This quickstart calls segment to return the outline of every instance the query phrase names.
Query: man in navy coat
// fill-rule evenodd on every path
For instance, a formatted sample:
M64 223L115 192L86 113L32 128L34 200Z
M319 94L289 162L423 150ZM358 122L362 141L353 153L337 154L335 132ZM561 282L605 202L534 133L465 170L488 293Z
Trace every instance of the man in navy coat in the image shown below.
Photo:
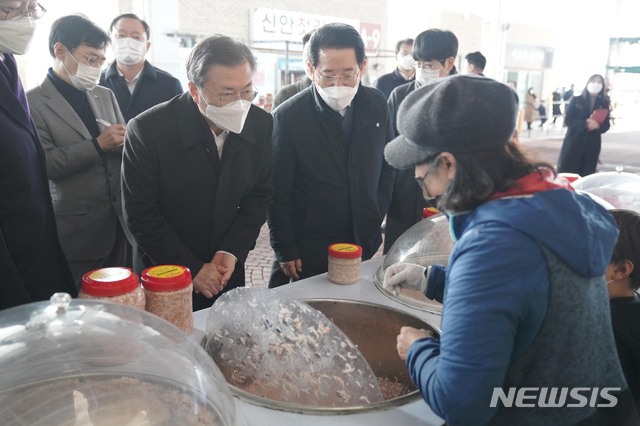
M65 257L59 244L48 183L44 154L29 112L26 96L19 78L14 54L24 54L28 48L35 25L35 20L43 16L44 11L36 1L0 1L0 112L0 310L26 303L48 299L53 293L65 291L75 297L76 291Z
M183 92L182 87L178 79L166 72L150 64L145 58L150 46L150 28L146 21L140 19L137 15L128 13L120 15L113 20L110 27L112 42L116 60L101 74L100 85L111 89L114 93L126 122L137 115L158 104L167 101Z
M364 45L358 31L349 25L336 23L323 26L314 31L309 42L311 57L310 72L313 76L313 85L282 104L274 111L273 156L274 199L269 210L271 242L282 271L290 279L295 280L327 272L327 253L328 244L341 242L354 243L363 247L363 260L372 257L381 244L381 224L390 200L394 171L385 161L383 155L384 148L390 137L386 101L380 90L363 86L360 81L366 65ZM270 286L275 287L283 282L271 280Z

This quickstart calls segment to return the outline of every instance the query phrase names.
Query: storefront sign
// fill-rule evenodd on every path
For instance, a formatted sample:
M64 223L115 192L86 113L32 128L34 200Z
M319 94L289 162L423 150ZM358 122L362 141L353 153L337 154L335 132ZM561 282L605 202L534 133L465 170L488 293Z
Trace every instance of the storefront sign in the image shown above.
M507 43L505 57L505 69L536 70L541 70L551 68L553 63L553 57L554 49L540 46L523 45L519 44Z
M256 42L275 41L291 41L300 42L304 35L314 29L331 22L340 22L348 24L360 30L360 22L357 20L326 16L309 14L297 12L273 9L261 8L255 9L252 17L251 30L252 41Z
M379 53L381 37L381 24L364 23L360 23L360 34L364 42L367 55L371 56L375 56Z

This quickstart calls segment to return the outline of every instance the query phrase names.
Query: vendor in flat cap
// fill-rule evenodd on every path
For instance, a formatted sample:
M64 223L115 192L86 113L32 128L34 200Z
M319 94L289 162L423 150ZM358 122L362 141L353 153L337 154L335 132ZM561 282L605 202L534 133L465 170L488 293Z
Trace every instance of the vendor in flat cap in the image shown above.
M383 285L392 291L401 288L419 289L444 303L440 338L425 330L403 327L396 342L398 351L427 404L449 424L574 424L586 421L590 424L635 424L635 410L616 355L609 313L607 292L603 277L616 240L616 226L609 213L586 195L575 193L566 182L556 180L553 166L530 158L513 138L519 102L516 93L506 85L484 77L461 75L438 80L416 90L402 103L398 116L399 137L388 144L384 152L387 162L398 169L415 168L415 177L426 199L435 199L439 209L448 215L452 237L456 241L445 274L431 274L438 266L400 263L387 267ZM541 408L550 396L527 393L527 404L510 404L509 396L528 388L556 392L557 408ZM595 403L580 404L586 396ZM589 389L583 396L572 390Z

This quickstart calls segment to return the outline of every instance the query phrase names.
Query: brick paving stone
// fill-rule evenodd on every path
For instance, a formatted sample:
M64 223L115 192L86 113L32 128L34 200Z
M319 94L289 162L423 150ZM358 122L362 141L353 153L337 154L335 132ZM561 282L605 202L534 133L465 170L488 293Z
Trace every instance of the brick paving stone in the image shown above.
M269 236L268 225L265 223L261 229L259 236L256 242L256 246L248 255L245 266L245 279L247 287L258 288L267 288L269 279L271 272L271 266L275 256L269 242ZM374 256L375 257L382 255L383 244Z

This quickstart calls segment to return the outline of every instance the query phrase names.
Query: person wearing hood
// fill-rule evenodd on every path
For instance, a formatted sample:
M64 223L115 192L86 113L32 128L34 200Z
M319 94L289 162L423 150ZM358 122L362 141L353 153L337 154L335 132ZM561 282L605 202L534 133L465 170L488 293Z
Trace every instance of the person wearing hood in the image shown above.
M387 100L392 92L396 87L407 83L414 80L415 76L414 60L412 53L414 40L410 38L398 41L395 48L396 60L396 68L390 73L382 75L374 82L373 86L382 92Z
M415 60L416 74L415 81L400 86L394 90L388 100L390 119L394 137L398 136L397 123L398 109L405 98L417 88L432 80L456 74L455 60L458 50L458 38L450 31L435 29L429 29L419 34L416 38L412 55ZM384 244L384 253L387 253L398 237L422 218L423 209L431 206L423 198L419 189L415 186L413 173L409 170L404 170L396 173L393 187L393 193L386 220Z
M585 88L580 96L574 96L571 100L565 114L565 122L568 128L560 152L558 162L558 171L565 173L576 173L583 177L596 172L597 165L601 149L601 135L610 129L610 100L606 93L604 78L600 75L596 74L590 77Z
M184 92L178 79L166 72L152 65L145 59L150 47L150 28L146 21L131 13L118 15L110 24L110 31L115 60L108 68L101 73L100 85L111 89L115 95L126 122L140 113L160 103L167 101Z
M272 145L271 138L273 122L271 115L252 103L258 93L253 83L256 64L254 56L248 46L227 36L216 34L199 42L192 51L187 61L188 92L142 113L128 123L122 170L122 187L126 220L137 246L134 259L137 268L166 264L182 265L189 268L193 277L193 311L210 307L221 293L245 284L244 263L250 250L254 248L259 232L266 219L267 206L272 195L271 162Z
M440 337L426 331L403 326L397 339L397 349L427 404L450 425L508 424L638 424L635 409L616 354L604 277L617 237L616 225L609 213L587 195L575 193L565 180L557 180L551 165L531 159L513 139L518 112L518 97L511 88L494 80L463 75L429 83L408 96L399 110L399 136L387 145L384 157L397 169L411 168L425 199L435 199L439 208L447 214L454 243L443 283L431 277L432 268L411 263L399 263L386 268L383 285L392 292L400 288L420 289L428 295L437 294L443 305ZM523 393L527 399L514 397Z
M45 153L39 141L23 86L19 76L15 55L24 55L29 49L38 20L44 16L47 10L35 1L0 0L0 207L0 291L0 310L31 302L48 300L54 292L66 292L74 296L78 293L68 267L66 258L59 243L45 163Z
M98 86L101 68L105 62L105 49L109 42L109 35L84 16L72 15L60 18L53 23L49 38L49 50L54 62L43 82L27 94L33 116L45 153L50 185L60 242L69 262L75 283L80 288L83 273L108 266L131 267L131 247L125 234L120 185L120 171L125 131L125 123L114 95L109 89Z
M394 170L384 162L383 149L390 138L386 100L378 89L363 86L360 81L366 67L365 48L362 38L354 27L341 23L331 23L315 29L309 41L311 60L309 70L313 77L313 85L286 101L274 110L273 149L273 172L275 195L270 207L268 219L272 246L282 270L289 279L297 280L326 272L328 268L327 249L330 244L342 242L359 244L363 249L363 259L370 259L381 245L381 225L389 200ZM281 282L270 282L271 287L278 286Z

